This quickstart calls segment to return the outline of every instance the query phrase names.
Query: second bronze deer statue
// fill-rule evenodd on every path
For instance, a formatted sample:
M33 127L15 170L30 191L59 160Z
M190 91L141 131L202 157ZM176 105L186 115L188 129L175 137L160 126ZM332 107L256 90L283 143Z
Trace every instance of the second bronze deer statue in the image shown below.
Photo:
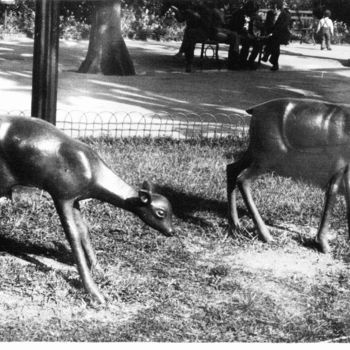
M104 303L105 299L92 279L90 269L97 266L97 259L91 243L87 227L80 213L79 201L88 198L95 198L106 202L134 213L150 226L168 236L173 234L172 221L172 207L166 198L153 192L147 182L141 190L137 191L119 178L91 148L85 144L69 137L51 124L35 118L2 116L0 120L0 196L9 196L16 185L33 186L43 189L51 195L58 213L67 238L69 242L84 286L87 292L99 302Z
M328 241L328 228L330 212L336 198L337 193L344 193L347 204L347 213L350 233L350 114L346 108L333 104L311 99L298 99L287 98L273 100L251 108L247 112L252 115L250 127L250 142L247 150L240 160L227 166L227 188L229 207L229 219L234 229L240 226L237 209L236 198L236 189L238 185L245 203L250 212L262 239L267 242L272 240L270 233L263 221L253 200L250 189L250 183L257 176L267 172L273 172L280 175L302 180L326 189L324 208L316 239L317 243L322 252L328 252L330 248Z

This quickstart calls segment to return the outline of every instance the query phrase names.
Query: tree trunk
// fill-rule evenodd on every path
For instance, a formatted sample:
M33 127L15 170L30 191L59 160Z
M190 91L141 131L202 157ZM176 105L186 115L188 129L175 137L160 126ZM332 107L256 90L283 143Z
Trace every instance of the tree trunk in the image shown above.
M111 0L107 1L101 1L97 2L91 29L88 50L87 54L78 71L81 73L101 73L105 75L135 75L135 69L121 33L121 0Z

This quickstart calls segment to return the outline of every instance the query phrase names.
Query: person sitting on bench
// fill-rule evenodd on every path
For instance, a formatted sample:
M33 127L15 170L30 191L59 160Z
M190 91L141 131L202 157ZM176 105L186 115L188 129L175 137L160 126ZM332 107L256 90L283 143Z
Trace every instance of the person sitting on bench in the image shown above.
M210 40L229 44L230 45L228 57L228 69L234 69L238 66L239 50L239 41L237 33L234 32L225 28L220 12L217 8L217 4L212 0L205 3L201 2L201 4L197 3L195 8L192 10L198 21L198 26L189 28L185 31L182 45L185 53L186 65L186 72L191 72L194 55L194 52L196 43L202 43Z
M193 3L189 3L185 5L180 3L178 6L174 6L174 5L170 7L174 12L176 20L181 23L186 21L186 27L185 25L183 40L178 52L175 56L177 57L181 57L185 54L186 42L185 42L188 38L188 30L189 30L201 27L201 22L199 13L197 12L198 8L199 1L194 1Z
M254 1L248 1L242 8L237 11L233 13L229 26L230 29L238 33L240 38L241 48L239 57L240 65L242 69L248 68L253 69L257 68L255 61L261 49L262 44L260 38L262 32L263 24L262 18L257 13L259 8ZM250 47L252 50L249 56Z

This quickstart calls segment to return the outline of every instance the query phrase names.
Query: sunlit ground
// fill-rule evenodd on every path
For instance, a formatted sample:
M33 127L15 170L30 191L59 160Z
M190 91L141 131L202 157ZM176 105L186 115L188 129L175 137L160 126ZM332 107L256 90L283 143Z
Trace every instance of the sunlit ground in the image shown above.
M282 48L279 72L271 72L268 64L264 64L256 71L226 71L224 61L227 56L227 47L223 46L219 56L224 59L221 71L211 62L204 62L202 71L199 66L199 50L196 51L197 60L192 74L185 74L184 69L184 59L175 59L174 54L178 51L179 42L162 43L153 41L126 41L138 75L125 77L82 74L76 72L86 53L88 42L60 41L59 72L58 109L68 111L72 110L95 112L108 111L150 113L159 113L164 111L174 113L210 113L216 115L223 113L244 113L245 109L254 104L278 97L309 97L343 103L348 103L350 68L345 65L350 57L350 45L334 46L332 51L321 51L318 45L293 43ZM20 110L31 111L31 102L32 40L23 38L17 41L0 41L0 78L1 110L7 111Z

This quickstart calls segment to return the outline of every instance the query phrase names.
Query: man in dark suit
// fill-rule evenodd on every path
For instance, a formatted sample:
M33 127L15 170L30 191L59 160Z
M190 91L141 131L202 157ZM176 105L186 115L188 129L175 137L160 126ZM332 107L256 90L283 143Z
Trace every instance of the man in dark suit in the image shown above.
M272 31L266 42L266 48L270 55L270 61L272 65L271 70L275 71L279 69L279 62L278 64L280 53L280 45L285 45L289 43L290 37L290 33L289 29L291 21L291 17L289 11L285 7L284 0L274 0L275 18L275 22L272 28Z

